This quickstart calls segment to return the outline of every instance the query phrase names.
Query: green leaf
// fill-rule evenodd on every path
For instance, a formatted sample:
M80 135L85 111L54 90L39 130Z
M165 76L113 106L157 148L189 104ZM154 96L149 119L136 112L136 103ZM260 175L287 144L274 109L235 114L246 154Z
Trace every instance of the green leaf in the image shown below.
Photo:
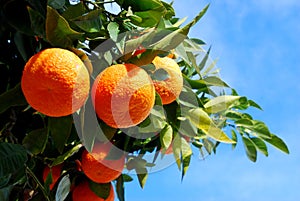
M257 108L261 110L263 110L257 103L252 100L248 100L249 105L253 107Z
M160 12L155 10L148 10L146 11L134 12L134 16L135 15L141 18L142 20L141 22L135 23L137 25L141 27L152 27L156 26L159 22L161 18L163 15L164 14Z
M47 39L53 46L66 47L72 46L74 40L82 38L83 34L76 31L72 29L66 19L61 16L57 11L49 6L47 6L46 27L46 37Z
M62 15L65 19L70 20L74 19L83 15L88 11L85 6L84 3L85 2L80 1L82 2L76 3L78 4L68 6L66 10L62 13Z
M100 16L100 15L102 12L102 10L98 9L91 11L71 20L73 22L81 29L86 32L91 33L95 33L100 32L100 31L102 27L102 22Z
M120 30L119 29L119 25L115 22L110 22L107 27L107 29L109 33L111 39L115 42L117 41L118 35Z
M223 96L219 96L214 98L210 100L204 105L205 111L209 112L210 113L216 113L224 111L230 108L236 101L240 99L240 96L236 96L224 95Z
M106 200L108 197L110 193L111 187L111 183L96 183L92 181L89 181L89 185L90 189L99 197L104 199L102 200Z
M233 143L232 145L232 149L234 149L236 147L238 139L237 136L237 134L236 134L235 130L231 130L232 138L232 140L236 142L236 143Z
M216 140L217 141L225 143L236 143L228 137L223 131L216 126L209 116L204 110L200 108L195 108L197 109L192 109L188 111L187 117L196 127L200 129L208 136Z
M54 8L55 9L59 9L63 8L63 7L65 4L65 0L48 0L48 5Z
M165 11L165 7L164 6L160 0L142 0L144 1L136 0L124 0L126 1L121 0L117 0L116 2L121 5L124 9L128 9L126 8L131 7L133 11L142 11L153 10L157 10L161 12Z
M160 133L160 140L162 149L165 150L169 147L171 146L173 134L173 130L171 126L169 124L164 127L164 128Z
M270 138L264 138L264 140L272 145L276 148L285 153L289 154L289 150L287 146L283 140L274 134L271 134Z
M182 167L181 160L181 138L179 134L175 132L173 141L172 145L173 155L175 159L178 169L181 170L181 165Z
M34 130L27 134L23 140L22 143L25 148L34 155L36 155L42 153L44 150L48 141L48 135L47 128L44 128L40 129Z
M79 150L82 146L82 144L79 144L73 147L69 150L63 154L58 156L52 163L52 166L55 166L62 163L69 158L79 151Z
M16 172L23 168L27 160L27 154L26 149L21 145L2 142L0 144L0 178Z
M192 150L188 142L182 137L180 137L181 139L181 151L182 167L182 180L185 175L189 167L190 162L192 154Z
M127 174L122 174L123 181L125 182L129 182L133 181L133 178Z
M125 192L124 187L125 189L124 184L124 178L123 174L117 178L116 183L116 190L117 196L119 200L120 201L125 201Z
M55 196L55 201L64 201L70 192L71 186L71 182L69 176L70 175L65 175L60 181L57 188Z
M218 77L214 76L208 76L210 77L206 77L200 80L200 81L209 86L227 87L230 87L227 84Z
M201 61L199 65L196 69L198 74L201 75L200 70L201 72L202 68L203 70L208 60L211 48L212 47L210 47Z
M203 143L205 150L209 153L207 154L211 154L213 151L215 147L215 145L211 140L207 139L203 139Z
M10 194L14 186L12 185L5 187L0 189L0 200L3 201L9 201Z
M33 30L34 34L43 38L45 37L45 17L39 12L38 12L30 7L27 7L30 18L31 24L31 29Z
M152 80L161 81L168 80L166 79L170 78L170 76L168 72L162 68L160 68L156 70L151 76Z
M144 188L146 182L148 177L148 172L146 168L144 167L138 167L136 168L135 169L135 170L137 174L138 180L141 187L142 188Z
M150 46L151 49L156 50L168 51L175 48L182 42L185 40L187 35L188 35L190 28L196 24L203 16L206 12L209 6L208 4L193 20L182 28L178 29L175 31L171 32L166 36L162 38L162 39Z
M243 115L239 112L232 110L228 110L225 112L225 116L230 119L235 120L239 120L243 118Z
M251 140L245 137L242 137L243 142L246 152L247 156L252 162L256 162L257 158L257 151L255 146Z
M60 153L62 153L64 149L66 143L71 133L73 119L71 115L67 115L69 116L59 117L49 117L48 120L48 128L51 135L53 139L54 143L55 146Z
M265 143L262 139L254 137L248 139L251 140L255 146L258 151L259 151L266 156L268 156L268 151L267 147Z
M5 92L0 95L0 114L4 112L11 107L16 106L22 106L27 104L27 102L23 94L21 89L21 85L19 84L18 83L15 87Z

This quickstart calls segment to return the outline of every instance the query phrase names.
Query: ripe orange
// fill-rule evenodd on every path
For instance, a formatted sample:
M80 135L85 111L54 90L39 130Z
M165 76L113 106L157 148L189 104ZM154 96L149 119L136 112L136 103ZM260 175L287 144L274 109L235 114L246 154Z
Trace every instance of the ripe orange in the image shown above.
M93 85L91 95L92 93L92 100L98 117L104 121L108 125L115 128L126 128L137 125L146 119L154 105L155 97L155 89L149 75L141 68L132 64L116 64L118 65L113 65L107 68L98 75Z
M72 195L72 200L75 201L114 201L114 190L112 185L110 185L110 191L109 196L105 199L102 198L98 196L90 189L88 181L84 181L74 188Z
M64 49L56 48L50 48L39 52L31 57L26 64L24 68L21 83L22 90L27 101L33 108L42 113L49 116L56 117L65 116L73 113L79 109L84 103L88 96L90 87L89 74L83 62L72 52Z
M49 173L51 172L52 176L52 182L49 187L51 191L59 178L61 174L62 168L62 166L64 165L60 164L59 165L51 167L51 169L49 166L45 166L44 170L43 171L43 178L44 182L45 182Z
M81 166L84 173L88 178L97 183L106 183L110 182L114 180L120 176L124 167L125 160L125 156L121 151L116 148L109 142L108 143L102 144L95 144L91 153L89 153L86 149L82 154ZM117 159L114 160L110 159L106 159L106 158L111 151L116 154L117 154Z
M152 62L156 68L156 70L162 68L160 69L164 69L167 72L169 76L167 79L163 80L153 80L156 92L160 95L163 105L171 103L176 100L176 99L180 94L182 90L183 86L183 79L180 68L179 67L177 63L172 59L168 57L164 57L162 58L158 56L156 56Z

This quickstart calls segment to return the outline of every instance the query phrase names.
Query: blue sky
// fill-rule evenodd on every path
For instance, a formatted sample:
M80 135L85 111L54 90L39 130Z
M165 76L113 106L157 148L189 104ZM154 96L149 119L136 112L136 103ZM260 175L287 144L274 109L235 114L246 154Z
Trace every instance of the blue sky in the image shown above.
M300 90L299 78L300 74L300 23L300 0L263 0L257 1L241 0L237 1L231 0L225 0L221 1L175 0L174 5L178 17L188 17L192 19L208 2L212 3L205 17L191 30L190 36L203 39L208 45L212 45L212 58L219 58L218 65L221 69L221 76L227 83L238 91L240 95L244 95L256 101L263 107L264 111L250 110L254 117L267 123L271 131L281 137L288 145L291 153L287 156L269 145L269 158L260 154L256 163L249 162L240 143L234 151L230 146L221 146L216 155L210 156L204 160L200 159L196 152L193 157L190 168L182 182L177 167L173 165L164 170L149 175L145 188L141 189L138 184L136 176L134 182L126 183L126 201L151 201L155 200L174 201L180 200L191 201L225 201L229 200L234 201L262 200L267 201L297 201L300 196L300 150L299 145L300 137L300 106L299 102Z

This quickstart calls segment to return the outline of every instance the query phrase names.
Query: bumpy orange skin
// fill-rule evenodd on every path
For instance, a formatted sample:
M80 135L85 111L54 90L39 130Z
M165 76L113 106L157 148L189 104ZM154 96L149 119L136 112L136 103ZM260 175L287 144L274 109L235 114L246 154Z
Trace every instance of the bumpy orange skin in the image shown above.
M93 149L94 150L90 153L85 150L82 154L81 167L84 173L88 178L97 183L106 183L110 182L114 180L120 176L124 167L125 161L125 156L124 154L119 152L118 154L119 158L115 160L112 160L106 159L111 150L113 145L109 142L110 143L100 144L96 144ZM115 149L114 151L120 151L116 149Z
M107 68L98 75L94 82L91 93L94 106L98 117L104 121L108 125L115 128L126 128L137 125L146 119L154 105L155 97L155 89L151 79L147 73L143 69L131 64L116 64L118 65L113 65Z
M83 62L72 52L64 49L56 48L50 48L39 52L31 57L25 65L21 81L21 85L23 93L28 103L36 110L46 115L54 117L66 116L75 112L83 105L89 94L90 84L89 74Z
M63 165L61 163L60 165L54 166L50 168L51 167L46 166L45 167L43 171L43 178L44 182L46 181L47 177L51 170L52 177L52 182L49 186L49 187L51 191L59 178L61 174L62 168Z
M113 187L111 184L110 192L109 196L105 199L99 197L91 190L87 181L85 181L79 184L79 185L75 187L72 193L72 200L75 201L114 201L114 192Z
M153 80L154 85L156 91L160 96L164 105L169 104L176 100L179 96L182 90L183 86L183 79L180 68L179 67L177 63L172 59L168 57L163 57L163 58L156 56L152 62L155 66L157 70L161 68L168 72L169 77L165 80Z

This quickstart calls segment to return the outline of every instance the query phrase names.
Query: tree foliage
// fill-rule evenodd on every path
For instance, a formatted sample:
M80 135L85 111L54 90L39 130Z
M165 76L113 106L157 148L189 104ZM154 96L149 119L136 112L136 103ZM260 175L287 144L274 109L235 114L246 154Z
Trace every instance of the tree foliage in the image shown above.
M136 173L141 186L144 187L149 172L164 155L167 149L172 146L174 159L183 177L188 169L193 152L198 151L204 156L215 153L219 145L225 143L234 148L238 142L244 145L246 156L255 163L259 152L268 157L269 144L288 154L289 151L284 141L270 131L266 124L247 113L248 108L262 109L257 103L239 94L218 76L219 69L215 67L216 61L210 60L210 48L205 52L206 43L197 38L190 38L188 34L191 28L203 17L209 6L204 7L192 21L188 22L177 17L172 4L159 0L74 0L70 1L66 0L0 0L0 46L2 50L0 56L0 200L71 200L70 189L82 175L76 165L83 147L91 151L95 140L110 140L127 153L124 173L114 182L118 200L124 200L124 184L133 180L129 173ZM180 66L184 80L184 87L179 98L171 104L162 105L160 98L157 94L155 105L147 119L136 127L125 129L110 128L98 119L94 122L87 121L92 110L90 98L81 110L69 116L56 118L46 116L32 109L28 104L21 91L20 82L24 65L31 56L40 51L52 47L58 47L72 50L85 62L93 80L103 69L113 64L125 62L136 64L147 70L156 79L166 79L169 75L165 72L152 72L150 63L155 56L173 54ZM45 165L53 166L63 163L65 171L54 189L50 191L48 182L43 183L41 171ZM110 6L118 9L117 14L110 10ZM94 189L102 189L101 185L94 184ZM140 49L144 50L139 54L135 53Z

